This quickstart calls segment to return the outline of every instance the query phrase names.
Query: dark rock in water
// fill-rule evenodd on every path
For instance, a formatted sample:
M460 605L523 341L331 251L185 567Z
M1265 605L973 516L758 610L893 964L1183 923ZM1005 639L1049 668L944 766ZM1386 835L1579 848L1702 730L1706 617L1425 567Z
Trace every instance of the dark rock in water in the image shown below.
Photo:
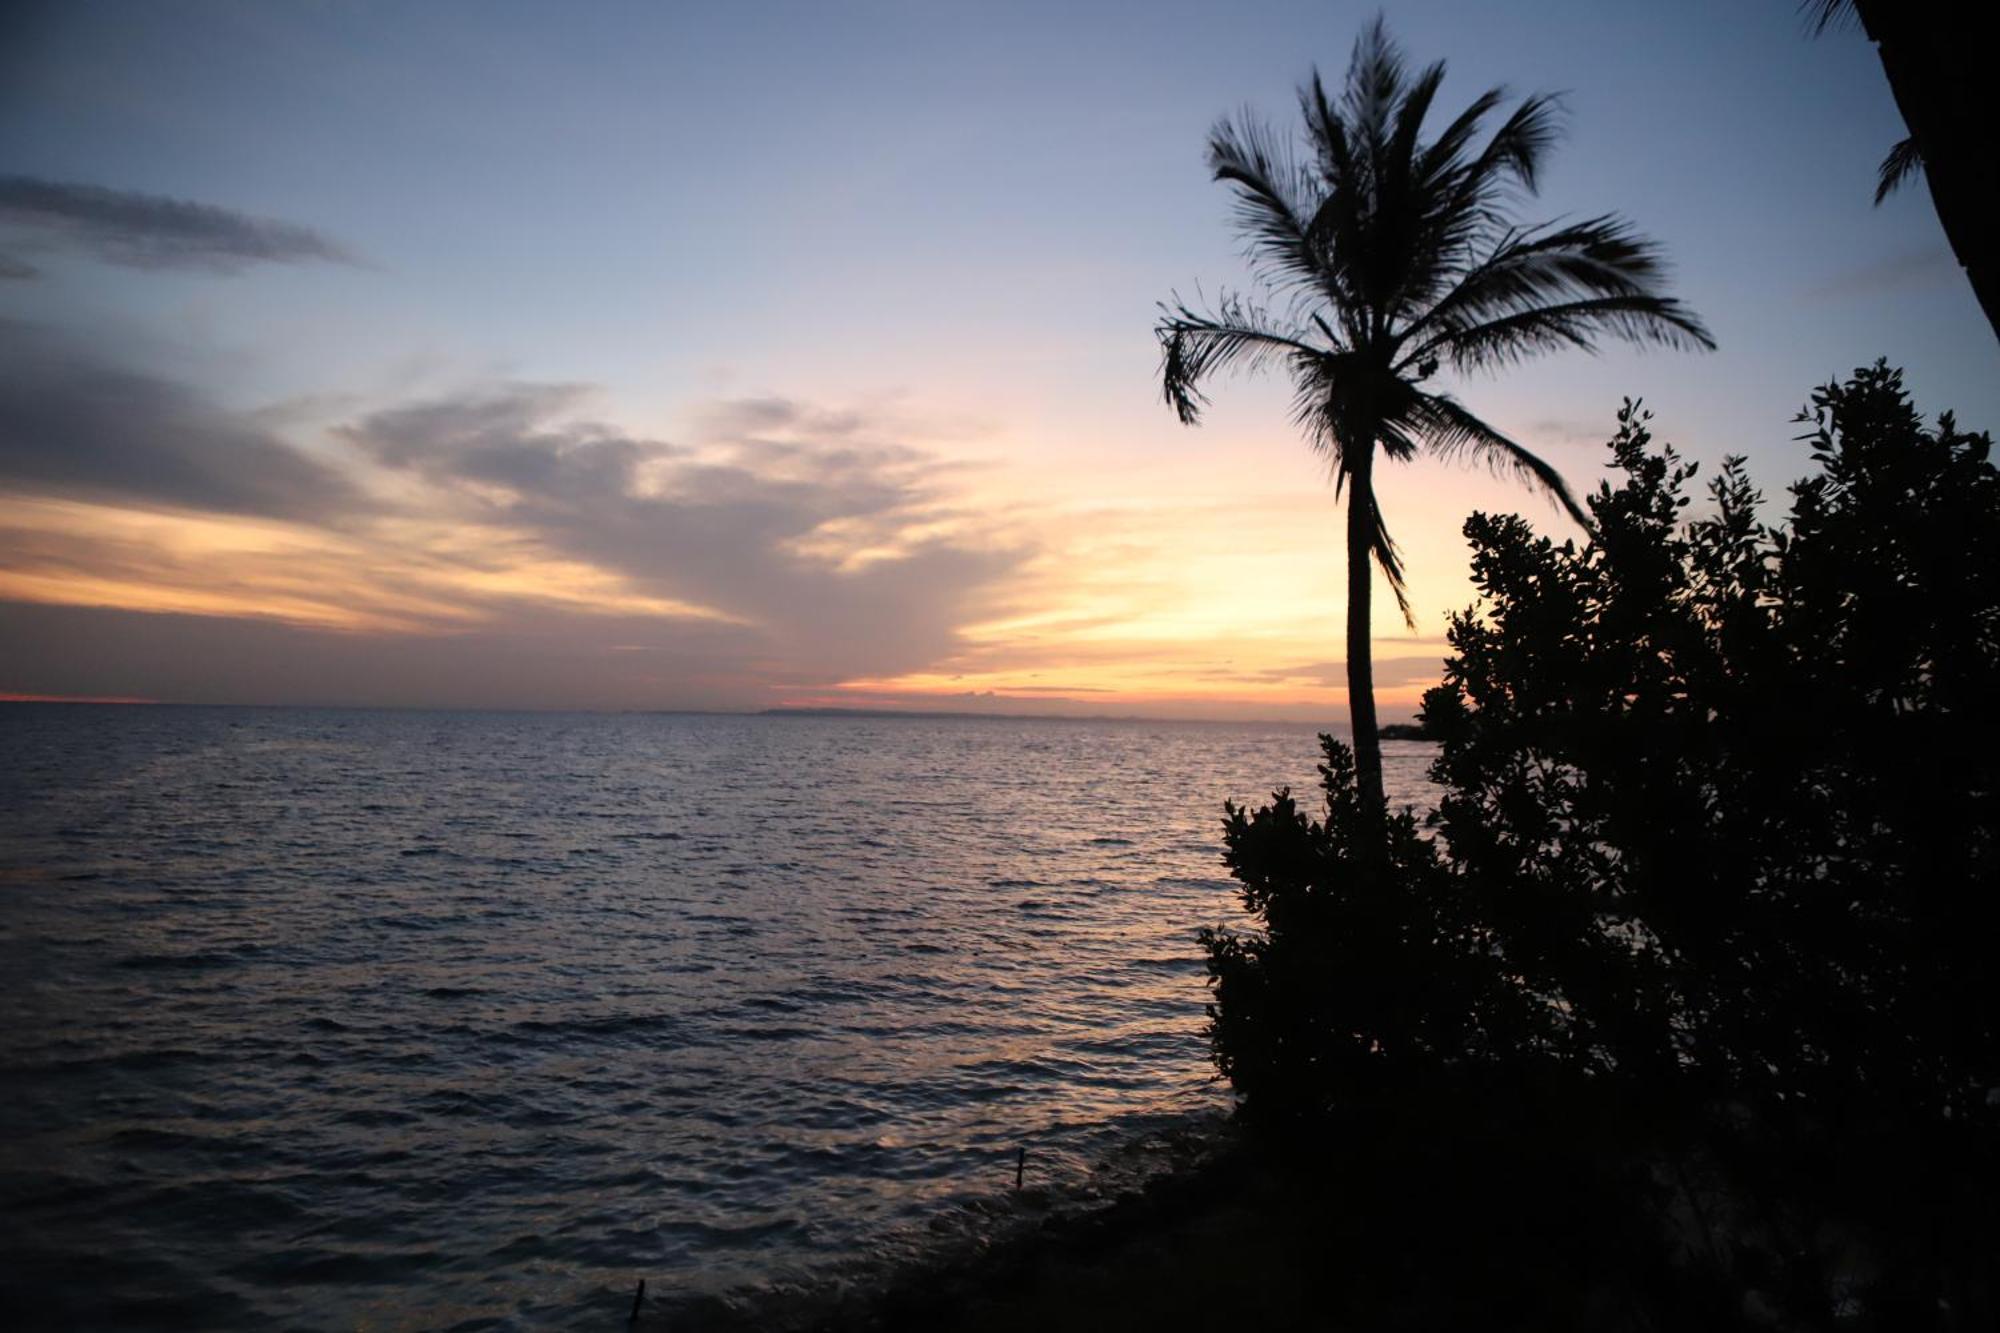
M1433 738L1421 723L1390 723L1378 727L1378 737L1383 740L1427 741Z

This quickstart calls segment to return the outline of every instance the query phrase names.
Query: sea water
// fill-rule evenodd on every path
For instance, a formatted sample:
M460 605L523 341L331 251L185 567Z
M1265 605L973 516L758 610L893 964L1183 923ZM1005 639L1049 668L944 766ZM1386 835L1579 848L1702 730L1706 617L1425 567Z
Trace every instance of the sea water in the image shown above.
M839 1269L903 1243L927 1221L1007 1190L1022 1147L1036 1185L1073 1185L1119 1137L1225 1101L1205 1056L1200 927L1242 920L1219 854L1222 807L1290 784L1311 805L1317 749L1311 726L949 718L454 713L0 705L0 1215L5 1308L33 1323L199 1327L476 1327L618 1321L640 1276L662 1302ZM1391 800L1425 806L1429 745L1387 744Z

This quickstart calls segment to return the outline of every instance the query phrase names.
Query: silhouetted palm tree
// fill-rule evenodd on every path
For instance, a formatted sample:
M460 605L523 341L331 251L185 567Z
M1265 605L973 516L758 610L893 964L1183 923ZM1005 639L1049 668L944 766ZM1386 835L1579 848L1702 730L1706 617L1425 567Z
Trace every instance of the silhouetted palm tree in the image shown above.
M1236 217L1266 303L1227 293L1200 311L1175 297L1156 330L1163 346L1163 391L1184 424L1198 421L1204 381L1225 370L1283 366L1296 388L1295 417L1347 496L1347 676L1360 790L1371 811L1384 808L1370 648L1371 554L1409 622L1400 558L1377 506L1371 471L1377 454L1402 462L1418 453L1474 456L1548 490L1578 522L1588 524L1556 470L1443 393L1422 387L1442 366L1461 371L1502 367L1535 353L1567 347L1591 348L1602 335L1677 346L1714 346L1693 312L1659 293L1664 270L1656 247L1609 214L1574 223L1521 226L1508 218L1518 188L1533 193L1540 163L1557 136L1557 106L1550 96L1526 97L1479 147L1484 122L1506 99L1499 88L1484 93L1426 143L1421 133L1445 72L1441 61L1411 76L1379 17L1356 44L1342 97L1331 101L1317 73L1299 92L1305 125L1303 161L1266 125L1248 115L1219 122L1209 141L1209 165L1236 195Z
M1992 0L1801 0L1817 31L1855 19L1875 46L1909 135L1890 150L1878 169L1877 205L1910 176L1922 172L1944 231L1996 336L2000 337L2000 183L2000 113L1992 93Z

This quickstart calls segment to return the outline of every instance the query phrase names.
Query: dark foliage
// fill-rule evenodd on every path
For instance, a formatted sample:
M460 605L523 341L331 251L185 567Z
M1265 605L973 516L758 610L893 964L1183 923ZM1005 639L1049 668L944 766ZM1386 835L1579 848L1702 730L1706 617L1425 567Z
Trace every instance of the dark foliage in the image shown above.
M1459 886L1408 813L1389 819L1380 853L1381 821L1366 821L1351 750L1323 736L1325 817L1312 820L1285 790L1256 812L1228 806L1226 862L1242 885L1243 904L1265 927L1259 934L1204 930L1215 999L1209 1010L1216 1064L1245 1096L1247 1108L1270 1123L1317 1118L1358 1093L1407 1088L1463 1055L1521 1039L1513 1026L1526 1011L1509 988L1498 985L1485 936L1471 926Z
M1443 795L1429 842L1407 815L1393 822L1387 858L1360 857L1354 787L1343 747L1327 740L1325 820L1306 820L1286 793L1255 812L1229 810L1227 860L1261 933L1208 932L1214 1054L1257 1123L1300 1123L1432 1088L1490 1101L1498 1088L1570 1088L1581 1104L1643 1107L1625 1151L1701 1177L1677 1196L1698 1221L1703 1197L1729 1221L1709 1269L1793 1320L1826 1320L1866 1282L1865 1310L1888 1326L1972 1327L1992 1312L1996 1114L1988 1099L2000 1084L2000 984L1989 958L2000 922L2000 716L2000 484L1985 437L1919 418L1895 372L1881 364L1818 391L1802 416L1816 472L1792 487L1789 518L1770 527L1740 458L1727 460L1690 519L1692 464L1652 442L1646 414L1628 402L1611 445L1615 478L1590 499L1593 540L1555 544L1517 518L1476 515L1466 523L1480 605L1453 620L1445 679L1423 705Z
M1805 414L1818 474L1794 486L1790 522L1769 529L1738 458L1710 483L1711 514L1682 524L1693 466L1651 445L1645 415L1628 404L1612 447L1622 482L1592 500L1599 538L1581 551L1534 537L1520 519L1476 516L1466 524L1483 608L1455 619L1445 682L1425 698L1425 720L1442 742L1440 830L1478 918L1493 930L1506 969L1561 1016L1550 1056L1569 1064L1650 1081L1672 1077L1777 1101L1859 1102L1961 1117L1984 1108L1986 1089L2000 1082L1994 988L1985 957L1995 927L1996 687L2000 687L2000 486L1983 437L1961 433L1948 415L1926 430L1893 371L1879 365L1819 391Z

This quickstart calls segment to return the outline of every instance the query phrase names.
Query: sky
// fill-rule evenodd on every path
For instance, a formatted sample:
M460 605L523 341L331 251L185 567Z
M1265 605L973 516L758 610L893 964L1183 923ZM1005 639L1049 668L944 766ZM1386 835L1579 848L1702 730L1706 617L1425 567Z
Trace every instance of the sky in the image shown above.
M1248 270L1202 150L1216 118L1248 106L1292 128L1295 86L1316 66L1337 79L1374 4L955 4L99 3L71 0L0 10L0 696L383 706L748 709L808 705L1328 721L1345 715L1341 523L1324 466L1292 429L1282 382L1222 382L1201 426L1181 427L1159 396L1158 302L1246 286ZM1438 1L1383 10L1412 60L1449 62L1441 103L1453 112L1489 86L1563 93L1568 129L1524 221L1619 212L1666 248L1678 294L1716 334L1718 351L1565 353L1449 388L1588 492L1625 396L1645 399L1660 437L1707 464L1737 452L1776 503L1807 463L1792 417L1815 386L1883 356L1902 367L1921 407L2000 425L2000 356L1919 185L1871 208L1876 162L1904 132L1874 54L1856 30L1811 37L1788 0L1661 4L1571 0L1516 6ZM1377 474L1383 506L1407 559L1415 629L1377 595L1373 655L1383 716L1407 717L1439 673L1448 616L1473 604L1460 525L1473 510L1521 512L1558 539L1577 533L1547 500L1475 468L1425 458Z

